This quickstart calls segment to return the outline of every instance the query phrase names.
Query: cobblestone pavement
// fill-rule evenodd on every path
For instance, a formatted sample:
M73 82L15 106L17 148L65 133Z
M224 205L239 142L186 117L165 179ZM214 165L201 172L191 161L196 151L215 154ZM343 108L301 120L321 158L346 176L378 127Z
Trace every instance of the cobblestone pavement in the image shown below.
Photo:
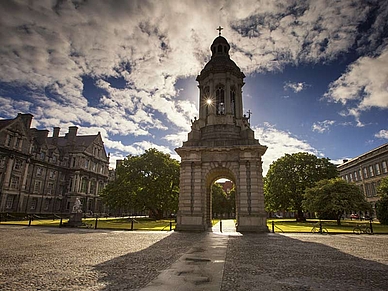
M75 229L9 226L0 226L0 290L138 290L145 286L159 274L206 236L206 233L146 232L114 231ZM327 235L291 234L287 235L273 234L250 234L229 237L228 246L221 290L388 290L388 235Z
M265 235L249 235L230 237L227 252L222 286L222 290L341 290L388 290L388 235L331 235L309 234L267 234Z

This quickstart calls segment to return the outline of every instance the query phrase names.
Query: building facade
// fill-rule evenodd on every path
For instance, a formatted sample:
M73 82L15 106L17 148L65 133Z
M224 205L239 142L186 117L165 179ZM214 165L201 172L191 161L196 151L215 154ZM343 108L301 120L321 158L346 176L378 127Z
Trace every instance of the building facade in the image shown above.
M219 27L220 33L211 46L211 59L205 66L197 78L199 90L199 118L194 120L186 142L175 150L181 158L179 207L176 230L183 230L204 231L212 226L212 199L211 187L213 183L222 178L232 181L236 190L236 231L259 232L269 231L266 225L266 213L264 209L264 201L262 167L262 157L267 149L254 137L254 133L249 124L249 117L243 113L242 89L245 76L238 66L231 60L229 54L230 46L227 40L221 36L221 27Z
M383 178L388 177L388 143L383 145L350 160L344 160L344 164L338 165L339 176L348 182L352 182L359 186L367 199L372 205L374 208L376 201L380 198L377 194L377 188L380 182Z
M78 128L74 126L70 127L68 133L64 136L59 136L60 128L55 126L52 136L48 136L49 131L31 128L32 114L19 114L15 119L0 120L0 213L26 213L47 214L51 213L62 214L69 214L77 197L81 200L83 212L104 213L104 207L99 197L100 192L108 181L109 173L109 158L106 153L100 133L93 135L77 135Z

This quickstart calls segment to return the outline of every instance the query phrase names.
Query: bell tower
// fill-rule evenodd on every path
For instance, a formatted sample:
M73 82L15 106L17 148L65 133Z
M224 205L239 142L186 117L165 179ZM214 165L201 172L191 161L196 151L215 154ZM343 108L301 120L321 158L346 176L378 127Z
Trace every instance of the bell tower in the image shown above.
M229 57L230 44L221 34L222 27L218 27L219 36L215 38L211 46L212 57L197 77L199 92L199 118L194 120L186 142L181 147L176 149L181 158L179 207L176 230L187 230L204 231L211 227L212 213L212 207L211 186L217 179L224 178L232 180L236 188L236 208L237 231L246 231L261 232L268 231L266 224L266 213L264 209L264 202L262 168L262 159L267 147L260 145L259 141L254 138L254 133L250 126L248 117L243 114L242 88L245 76L237 65Z

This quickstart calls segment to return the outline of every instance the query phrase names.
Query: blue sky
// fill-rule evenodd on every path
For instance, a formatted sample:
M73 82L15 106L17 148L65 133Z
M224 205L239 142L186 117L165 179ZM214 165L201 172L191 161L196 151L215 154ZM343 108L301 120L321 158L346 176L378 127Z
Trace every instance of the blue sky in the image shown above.
M251 126L260 143L269 147L263 158L264 175L272 162L285 154L303 151L330 158L335 163L364 153L388 141L388 10L388 1L334 1L322 0L300 1L134 1L0 1L0 118L15 118L18 112L34 114L33 127L51 130L59 125L63 136L69 126L78 125L80 134L95 134L101 132L107 151L111 156L111 164L129 154L137 155L153 147L180 159L173 149L181 146L190 130L190 120L198 115L198 91L195 79L211 56L210 45L218 35L216 28L220 25L225 29L221 32L231 45L230 56L246 75L243 91L244 112L251 111Z

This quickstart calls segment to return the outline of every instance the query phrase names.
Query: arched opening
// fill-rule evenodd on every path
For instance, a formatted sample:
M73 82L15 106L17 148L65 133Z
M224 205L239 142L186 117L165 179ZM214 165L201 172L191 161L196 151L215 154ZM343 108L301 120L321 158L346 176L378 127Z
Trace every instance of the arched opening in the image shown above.
M235 175L229 169L223 168L216 168L207 176L206 183L206 223L208 228L211 228L213 219L237 219L237 191Z
M225 101L224 90L222 86L221 85L217 87L216 94L216 114L219 115L224 115L225 113Z

